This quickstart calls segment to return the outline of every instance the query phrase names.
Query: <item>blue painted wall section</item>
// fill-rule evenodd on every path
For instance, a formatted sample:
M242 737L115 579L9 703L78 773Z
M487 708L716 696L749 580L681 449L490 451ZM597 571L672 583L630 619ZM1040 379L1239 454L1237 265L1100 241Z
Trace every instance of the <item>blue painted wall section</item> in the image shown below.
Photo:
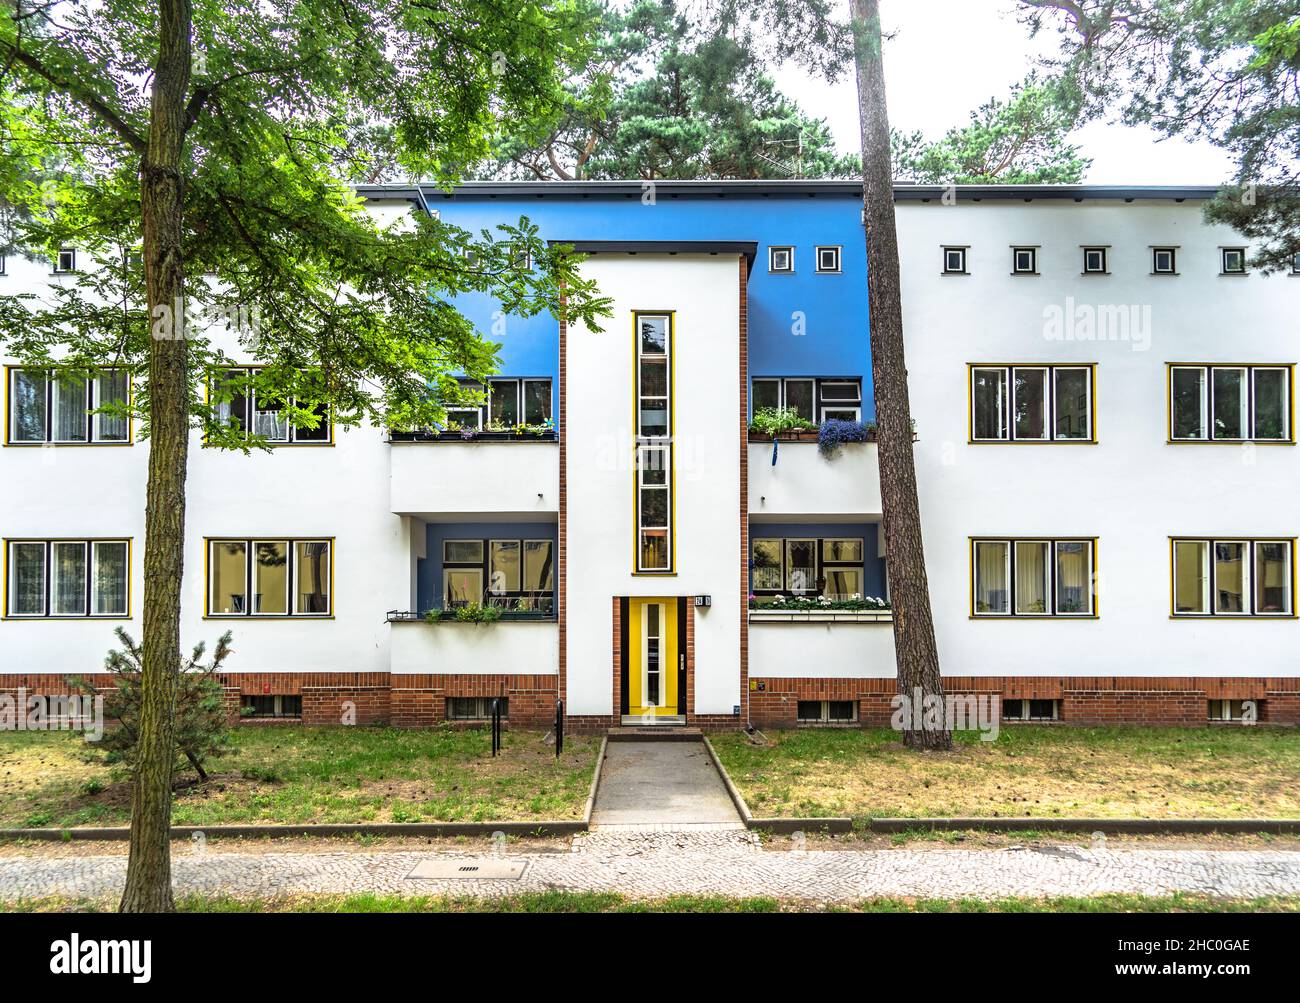
M655 205L645 205L637 196L565 194L557 187L556 195L493 196L483 193L432 195L427 204L448 222L476 232L528 216L545 240L712 240L757 241L758 251L748 288L750 376L863 377L863 420L874 419L870 369L865 249L858 197L832 194L780 194L735 196L660 194ZM501 376L558 376L558 324L548 313L531 318L500 317L496 302L478 294L461 298L456 304L484 335L501 344ZM794 273L770 273L768 249L772 246L794 246ZM815 247L841 246L841 272L816 273ZM649 297L662 306L662 294Z
M423 612L442 605L443 585L442 554L444 540L489 540L494 539L517 540L549 540L558 547L558 529L556 523L480 522L476 523L429 523L426 528L426 558L417 560L417 597L418 611Z

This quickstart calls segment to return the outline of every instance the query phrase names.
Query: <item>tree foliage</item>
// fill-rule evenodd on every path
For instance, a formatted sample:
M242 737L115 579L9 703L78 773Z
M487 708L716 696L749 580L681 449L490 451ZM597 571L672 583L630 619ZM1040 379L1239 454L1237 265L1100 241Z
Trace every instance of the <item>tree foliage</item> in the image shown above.
M1059 81L1030 75L1014 86L1006 99L993 98L972 112L968 124L951 128L939 140L927 141L921 132L891 133L895 179L931 184L1079 184L1091 163L1068 138L1076 124L1076 108Z
M231 634L228 630L219 638L210 661L204 663L205 645L199 642L188 657L178 655L179 676L174 713L174 737L178 769L188 763L203 781L207 779L206 765L210 759L223 755L229 746L229 724L222 685L218 677L222 664L231 653ZM120 627L114 632L123 649L110 651L105 660L105 669L112 677L113 689L104 700L105 731L97 747L105 751L108 762L134 763L139 736L142 687L142 650L124 629ZM75 688L91 698L99 694L96 688L85 679L70 680Z
M602 8L595 58L566 85L565 110L539 143L526 136L504 136L484 176L531 179L641 179L760 178L849 176L854 161L836 155L834 141L824 121L805 114L795 102L781 94L765 71L764 47L748 21L726 21L735 11L714 10L724 21L694 21L694 4L672 0L638 0L626 9Z
M1163 135L1208 140L1229 153L1237 166L1233 183L1205 208L1208 220L1228 223L1256 241L1255 264L1267 272L1289 266L1300 249L1300 18L1300 5L1293 0L1021 0L1024 18L1034 32L1055 30L1061 47L1053 64L1063 73L1082 112L1094 117L1111 115L1126 123L1148 124Z

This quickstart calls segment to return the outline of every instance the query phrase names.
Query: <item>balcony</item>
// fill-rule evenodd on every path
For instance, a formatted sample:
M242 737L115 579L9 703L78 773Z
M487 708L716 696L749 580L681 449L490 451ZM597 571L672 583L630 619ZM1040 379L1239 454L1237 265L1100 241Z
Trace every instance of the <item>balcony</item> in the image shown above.
M882 511L877 447L874 441L843 443L830 458L820 453L815 433L793 433L774 444L770 438L751 433L748 448L750 517L755 520L776 520L799 517L815 521L846 521L879 519Z
M391 512L429 519L479 521L542 518L558 513L558 445L553 436L480 433L475 439L463 439L459 435L395 436L390 439Z

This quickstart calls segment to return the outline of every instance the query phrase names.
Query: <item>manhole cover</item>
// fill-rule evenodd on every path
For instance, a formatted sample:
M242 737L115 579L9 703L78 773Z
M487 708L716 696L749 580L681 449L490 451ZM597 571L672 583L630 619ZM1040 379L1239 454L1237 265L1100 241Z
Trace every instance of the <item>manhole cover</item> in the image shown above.
M515 861L503 859L485 858L481 859L428 860L417 864L408 875L408 879L447 880L453 879L504 880L516 880L522 877L527 865L525 861Z

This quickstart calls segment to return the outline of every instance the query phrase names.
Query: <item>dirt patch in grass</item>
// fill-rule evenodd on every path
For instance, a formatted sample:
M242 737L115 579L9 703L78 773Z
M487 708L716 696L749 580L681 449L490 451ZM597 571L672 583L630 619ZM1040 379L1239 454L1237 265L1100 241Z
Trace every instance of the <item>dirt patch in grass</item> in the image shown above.
M768 733L766 745L753 745L741 734L722 734L711 739L730 775L757 816L943 817L1272 818L1300 818L1300 731L1262 728L1080 728L1019 726L1002 730L994 743L963 734L952 752L916 753L903 749L895 733L884 730L800 730Z
M541 732L507 732L501 755L490 756L490 737L482 731L451 729L420 731L352 728L236 729L231 753L210 763L210 780L200 784L191 772L179 772L174 790L173 823L180 825L256 823L496 821L582 818L599 742L587 737L569 737L559 761ZM131 782L125 769L104 764L101 755L73 734L0 733L0 827L71 827L127 824L130 812Z

